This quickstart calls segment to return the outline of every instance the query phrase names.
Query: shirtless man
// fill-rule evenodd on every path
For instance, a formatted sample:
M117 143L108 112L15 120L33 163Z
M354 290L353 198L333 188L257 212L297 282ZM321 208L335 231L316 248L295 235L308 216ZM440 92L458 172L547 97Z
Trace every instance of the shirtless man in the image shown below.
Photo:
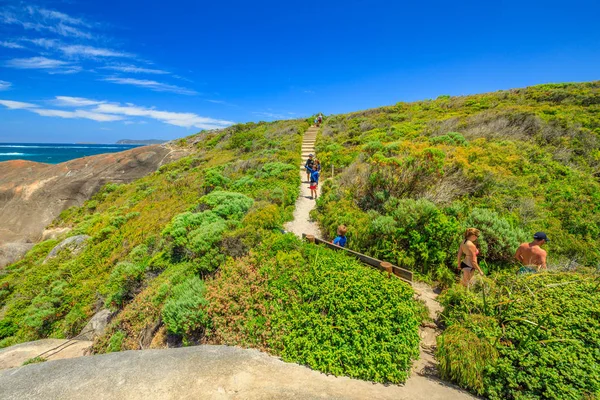
M533 242L529 243L524 243L520 245L516 252L515 257L518 261L522 263L524 267L534 272L538 272L541 270L546 270L546 261L547 255L546 251L541 248L542 245L550 241L544 232L535 232Z

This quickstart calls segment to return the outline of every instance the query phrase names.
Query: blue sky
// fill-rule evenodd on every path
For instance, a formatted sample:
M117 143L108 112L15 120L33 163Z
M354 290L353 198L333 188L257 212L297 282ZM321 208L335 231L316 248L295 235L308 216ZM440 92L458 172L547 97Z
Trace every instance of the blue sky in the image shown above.
M600 80L600 3L596 1L542 2L515 1L411 2L387 1L218 1L54 1L0 1L0 142L87 142L110 143L123 138L151 138L170 139L239 122L296 118L319 112L330 114L353 111L405 101L499 90L549 82Z

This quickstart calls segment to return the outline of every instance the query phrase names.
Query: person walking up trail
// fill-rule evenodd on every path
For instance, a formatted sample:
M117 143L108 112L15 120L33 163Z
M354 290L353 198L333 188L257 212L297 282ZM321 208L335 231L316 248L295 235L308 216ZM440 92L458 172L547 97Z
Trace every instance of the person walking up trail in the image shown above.
M537 272L547 269L546 261L547 257L547 252L540 247L550 240L544 232L536 232L533 237L533 241L530 243L524 243L520 245L516 252L515 257L523 266L523 272Z
M310 182L310 174L314 167L314 158L313 160L314 155L312 153L308 155L308 158L306 162L304 168L305 166L307 176L306 183Z
M316 166L315 165L314 169L308 169L308 166L307 168L310 172L310 190L311 194L310 198L312 199L316 199L317 197L317 193L319 177L320 173L316 168Z
M479 230L475 228L469 228L465 231L464 240L460 245L457 257L457 269L462 271L462 278L460 283L464 286L467 287L474 274L475 270L478 270L481 275L485 275L478 264L477 256L479 251L474 243L478 238L480 234Z

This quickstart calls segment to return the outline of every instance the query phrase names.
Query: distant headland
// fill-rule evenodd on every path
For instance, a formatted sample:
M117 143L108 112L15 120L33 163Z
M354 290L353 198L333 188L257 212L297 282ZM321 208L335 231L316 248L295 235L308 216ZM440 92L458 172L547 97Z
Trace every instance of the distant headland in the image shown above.
M143 140L127 139L122 139L118 141L117 140L116 144L135 145L145 145L162 144L168 141L167 140L151 139Z

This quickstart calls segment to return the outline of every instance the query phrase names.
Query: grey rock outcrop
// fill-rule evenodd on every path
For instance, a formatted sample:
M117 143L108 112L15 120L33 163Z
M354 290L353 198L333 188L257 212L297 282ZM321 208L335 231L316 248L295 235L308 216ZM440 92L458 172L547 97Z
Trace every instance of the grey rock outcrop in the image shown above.
M133 400L166 399L329 399L452 400L475 399L471 395L446 383L416 374L403 386L376 384L349 378L326 375L296 364L287 363L256 350L233 347L204 345L193 347L159 350L129 351L39 363L0 372L0 396L3 400L18 399L108 399L112 400L121 399Z
M44 263L51 259L57 257L60 251L68 250L73 255L77 255L84 250L87 244L87 240L91 237L87 235L77 235L68 238L64 240L53 248L48 254L44 262Z
M102 309L93 316L80 333L77 337L77 339L82 340L88 340L90 341L103 334L113 315L110 311L106 309Z
M6 243L0 245L0 268L13 263L17 261L23 257L34 245L33 243Z

